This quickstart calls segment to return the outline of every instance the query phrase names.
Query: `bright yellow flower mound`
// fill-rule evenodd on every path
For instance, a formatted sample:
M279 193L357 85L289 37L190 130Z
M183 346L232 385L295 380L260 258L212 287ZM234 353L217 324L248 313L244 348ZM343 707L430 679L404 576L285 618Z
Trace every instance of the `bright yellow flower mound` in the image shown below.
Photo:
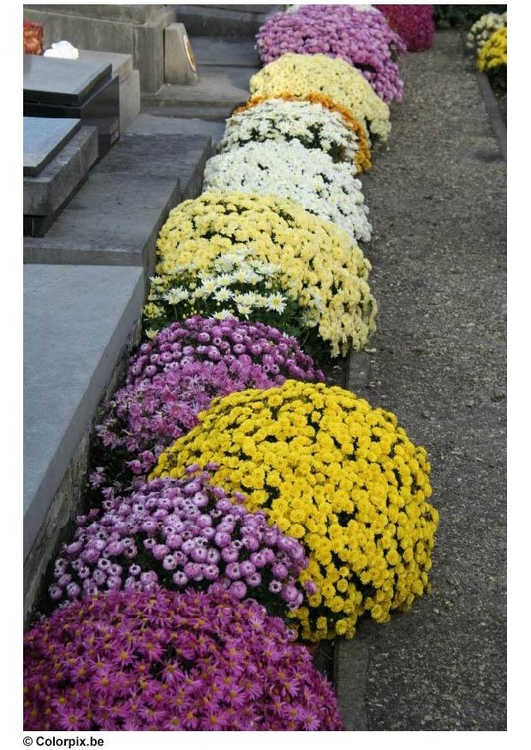
M256 256L277 267L282 291L302 308L305 317L302 323L307 330L315 332L321 342L325 342L331 356L346 355L350 349L362 349L374 331L377 306L368 283L370 263L345 231L328 221L311 214L289 199L240 193L204 193L196 199L183 202L171 211L159 234L158 245L159 262L156 267L158 287L171 284L171 278L184 269L192 273L207 270L215 259L231 250L250 249Z
M231 490L244 492L248 510L266 509L269 522L304 543L311 561L301 577L302 582L313 582L316 588L302 607L291 613L301 638L312 641L340 636L353 637L357 619L367 611L377 623L386 623L392 610L408 610L415 598L430 590L428 577L439 513L427 502L431 494L429 479L430 467L425 449L412 444L392 413L370 406L368 402L339 387L288 380L280 388L246 390L213 401L211 407L200 415L200 423L161 455L152 476L181 477L187 465L213 462L221 467L214 473L213 482Z
M498 67L507 66L507 27L503 27L494 32L479 52L477 60L477 66L480 71L485 72Z
M268 64L251 77L249 87L252 96L272 97L287 92L298 98L303 98L312 93L320 93L330 98L347 109L354 118L363 121L370 135L378 137L384 141L388 139L391 128L389 107L374 91L370 84L356 68L339 58L332 58L322 54L307 55L292 53L287 53Z

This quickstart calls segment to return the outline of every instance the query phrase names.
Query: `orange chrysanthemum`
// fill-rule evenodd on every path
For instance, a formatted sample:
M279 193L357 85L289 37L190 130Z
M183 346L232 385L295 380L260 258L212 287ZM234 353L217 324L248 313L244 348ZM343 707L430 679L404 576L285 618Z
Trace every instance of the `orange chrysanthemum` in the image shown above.
M354 117L352 115L347 108L333 100L332 98L317 92L308 94L301 97L292 95L288 92L283 92L272 96L255 96L250 98L246 103L235 108L231 114L233 116L265 102L270 99L280 99L284 101L305 101L315 104L319 104L332 111L338 112L342 116L345 126L356 134L358 142L358 151L356 157L356 172L360 173L368 171L372 167L370 143L366 128L363 123Z

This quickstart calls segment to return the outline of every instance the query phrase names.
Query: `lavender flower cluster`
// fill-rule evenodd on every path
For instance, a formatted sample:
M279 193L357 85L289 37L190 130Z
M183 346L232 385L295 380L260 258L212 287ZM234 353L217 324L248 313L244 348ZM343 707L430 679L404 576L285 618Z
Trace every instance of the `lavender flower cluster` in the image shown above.
M304 54L324 54L333 58L339 57L358 69L369 82L373 89L384 102L401 101L403 94L403 84L396 61L397 55L406 52L406 45L402 38L391 28L381 13L360 11L349 5L305 5L293 13L276 13L265 21L256 35L257 48L262 62L266 64L287 53Z
M236 383L240 382L245 387L269 387L255 384L260 380L267 384L273 378L312 380L324 381L323 373L315 368L312 358L303 352L297 340L280 332L275 328L259 322L250 323L236 318L217 319L195 316L185 321L177 322L161 330L152 341L141 346L138 354L130 364L126 384L130 385L152 378L158 373L193 361L217 363L223 361L228 367Z
M335 695L328 681L314 668L308 648L293 642L294 634L279 618L269 616L261 605L252 600L240 602L225 592L173 592L157 587L147 591L111 592L72 603L39 622L24 636L24 730L29 731L134 731L147 730L170 731L286 731L344 731Z
M389 25L403 40L406 45L408 52L424 51L432 47L435 33L435 9L433 5L382 5L373 6L383 14Z
M95 448L95 461L98 467L90 476L93 487L106 487L107 493L124 492L130 485L137 487L135 479L145 477L155 465L159 455L179 437L197 425L199 413L210 406L212 399L251 387L263 389L281 385L287 378L315 382L324 382L324 374L314 366L313 358L303 352L295 338L287 336L271 326L228 318L220 320L195 316L185 321L177 322L161 330L151 342L142 344L129 364L125 386L117 391L106 405L105 415L95 429L99 443ZM112 475L112 487L108 484Z
M271 614L283 616L303 603L306 593L297 579L309 562L302 543L285 535L276 526L268 525L264 512L250 513L243 504L244 497L237 492L230 498L222 488L211 484L211 471L219 467L211 466L200 474L197 467L191 466L182 479L153 479L131 495L105 500L102 516L96 508L78 519L73 542L65 544L54 566L54 582L48 590L55 603L112 589L148 590L158 583L169 589L190 587L202 590L227 590L238 599L250 596L266 605ZM310 593L315 593L315 587L310 584Z

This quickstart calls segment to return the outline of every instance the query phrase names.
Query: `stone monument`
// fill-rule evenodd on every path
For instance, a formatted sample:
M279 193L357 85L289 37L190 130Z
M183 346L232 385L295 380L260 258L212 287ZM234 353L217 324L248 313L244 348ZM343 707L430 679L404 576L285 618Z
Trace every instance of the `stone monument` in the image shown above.
M105 62L82 59L64 59L32 55L24 55L23 66L23 93L24 116L35 117L81 119L85 125L95 125L98 129L100 159L119 137L119 85L118 76L112 74L112 65Z
M173 6L161 5L100 5L38 5L24 4L24 19L40 23L44 29L44 48L50 47L52 43L62 40L66 40L79 49L129 54L133 56L133 68L139 71L141 92L156 93L164 82L164 28L176 20L176 12Z

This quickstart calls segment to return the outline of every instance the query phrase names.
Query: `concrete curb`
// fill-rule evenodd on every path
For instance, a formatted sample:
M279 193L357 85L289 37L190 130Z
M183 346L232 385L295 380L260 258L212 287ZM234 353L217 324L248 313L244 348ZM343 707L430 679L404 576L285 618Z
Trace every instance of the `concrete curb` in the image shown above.
M502 154L505 161L507 161L507 129L506 124L502 116L487 75L481 71L476 74L479 87L484 100L486 109L495 135L497 139Z
M337 698L340 711L346 731L367 731L367 720L365 702L365 697L369 656L368 646L354 637L351 641L340 637L335 640L333 650L333 662L331 672L332 681ZM370 358L368 353L364 351L351 351L347 359L345 383L345 389L355 394L365 390L370 379Z

